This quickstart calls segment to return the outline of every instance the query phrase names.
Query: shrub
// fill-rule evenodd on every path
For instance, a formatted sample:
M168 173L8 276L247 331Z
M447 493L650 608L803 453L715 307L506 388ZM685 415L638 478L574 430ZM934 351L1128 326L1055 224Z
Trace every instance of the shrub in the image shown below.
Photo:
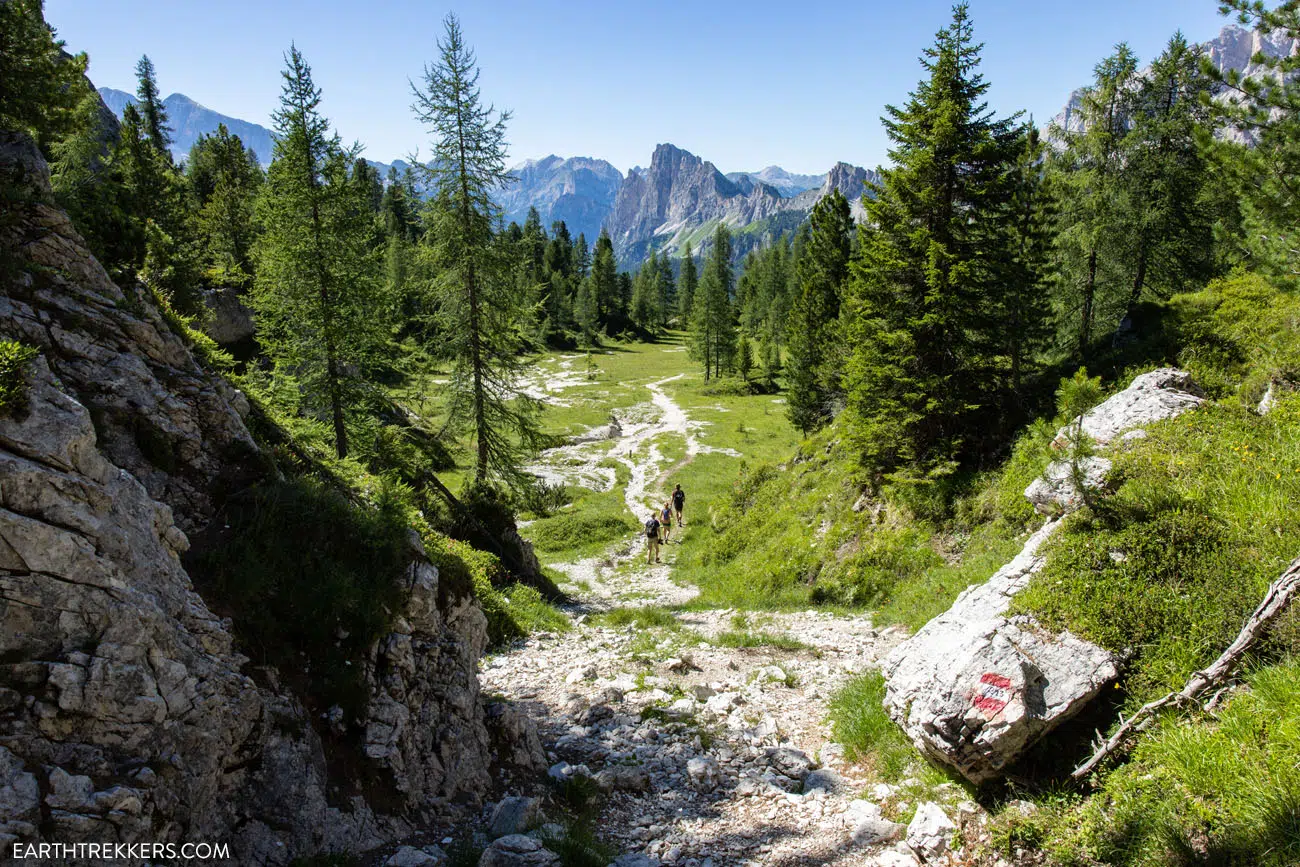
M530 528L530 537L537 551L550 552L563 551L591 544L612 542L626 537L637 529L626 516L623 509L613 512L598 513L590 512L562 513L536 521Z
M389 630L402 601L401 579L411 560L404 512L391 503L375 508L354 504L334 490L306 479L260 485L230 499L223 512L224 528L213 538L200 540L188 557L191 573L216 608L230 615L242 650L258 664L277 666L282 675L298 686L309 706L323 708L339 704L353 720L363 717L367 699L362 665L372 644Z
M27 399L27 388L26 373L28 367L38 354L37 349L12 340L0 340L0 416L16 414L25 408Z

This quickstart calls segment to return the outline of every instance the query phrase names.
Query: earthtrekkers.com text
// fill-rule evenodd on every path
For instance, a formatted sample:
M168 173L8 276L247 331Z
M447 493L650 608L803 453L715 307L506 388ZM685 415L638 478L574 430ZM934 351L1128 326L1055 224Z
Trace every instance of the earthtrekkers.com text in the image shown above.
M42 843L16 843L12 845L12 856L15 860L38 859L45 861L72 860L138 860L189 861L227 860L231 858L228 843L68 843Z

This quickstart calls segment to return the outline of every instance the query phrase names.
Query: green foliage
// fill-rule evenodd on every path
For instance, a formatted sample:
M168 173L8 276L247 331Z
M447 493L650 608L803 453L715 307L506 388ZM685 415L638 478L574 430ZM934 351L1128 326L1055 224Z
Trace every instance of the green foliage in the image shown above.
M1294 660L1261 669L1247 677L1247 689L1234 696L1215 715L1180 721L1165 719L1157 731L1138 742L1131 761L1105 776L1096 794L1078 807L1052 815L1054 825L1038 833L1044 847L1062 863L1079 865L1100 863L1137 867L1177 864L1245 864L1275 867L1300 863L1300 664Z
M369 216L364 207L365 188L348 171L356 152L345 151L318 110L321 94L301 53L293 47L287 55L281 106L274 116L277 134L274 159L257 206L265 231L255 247L257 278L250 300L257 315L258 340L280 371L291 372L303 388L306 406L329 416L333 427L336 455L348 456L347 414L360 405L369 389L366 374L385 333L384 307L377 290L377 262L370 247Z
M1095 503L1095 493L1087 480L1086 463L1095 453L1093 443L1083 427L1084 414L1102 400L1100 378L1088 378L1086 368L1079 368L1072 378L1061 380L1057 393L1058 415L1069 420L1065 429L1064 459L1069 465L1071 482L1085 504L1092 507Z
M71 57L63 56L63 42L55 39L54 31L43 20L43 0L10 0L0 5L0 127L29 132L45 150L70 130L75 122L76 108L88 89L84 79L88 59L84 53Z
M575 513L561 512L535 523L529 535L536 549L543 552L563 551L590 544L611 542L625 537L637 529L623 511L592 513L585 512Z
M251 283L253 275L253 249L256 239L254 209L256 197L264 180L264 175L255 154L244 146L238 136L231 135L223 123L214 134L201 136L191 149L185 167L186 177L194 191L199 208L197 219L207 277L217 285L243 287Z
M1074 516L1050 547L1046 565L1014 603L1017 610L1034 612L1048 625L1067 628L1110 649L1132 651L1125 684L1131 707L1181 686L1192 672L1212 661L1231 641L1268 586L1295 555L1295 543L1300 537L1300 515L1293 506L1300 494L1300 397L1287 395L1263 418L1237 406L1217 404L1147 428L1149 436L1116 455L1111 478L1119 483L1115 494L1098 500L1091 511Z
M402 601L402 580L412 557L407 542L406 510L398 502L383 496L374 506L358 505L321 483L305 480L266 483L241 493L227 503L213 538L198 539L187 560L192 576L213 607L232 618L242 651L260 665L274 665L318 710L340 704L351 720L363 719L367 698L362 664L372 643L388 631Z
M736 648L749 648L768 647L788 651L799 651L812 649L808 644L786 635L776 635L762 631L756 632L745 630L728 630L716 636L710 642L718 646Z
M890 718L883 706L885 691L883 676L876 670L851 680L830 699L829 714L834 740L844 745L849 758L869 764L876 775L886 781L898 781L923 760L900 729Z
M26 407L28 386L26 380L26 369L39 353L37 349L13 340L3 339L0 343L0 417L13 415L22 411Z
M474 53L464 42L458 20L451 14L445 20L446 36L439 41L439 62L426 66L421 86L412 85L416 115L431 133L431 161L420 169L432 188L426 213L425 276L433 287L432 307L436 310L447 355L455 361L448 389L448 429L471 432L475 443L474 486L482 488L492 481L523 482L522 462L538 447L537 401L518 392L516 382L523 369L521 329L532 314L528 293L519 293L507 270L508 261L493 234L501 212L492 197L495 190L513 179L506 169L505 125L510 114L482 106Z
M980 440L998 431L989 421L1002 398L1005 334L1014 324L989 315L1008 308L998 302L1006 290L997 262L1012 256L1012 177L1021 143L1014 119L995 119L982 100L989 86L978 72L980 46L975 43L966 5L960 4L921 62L927 73L904 108L888 107L885 128L892 142L893 168L884 169L876 197L867 201L868 218L860 233L860 256L853 262L849 293L847 395L853 440L873 480L892 473L932 483L953 472L958 463L980 452Z
M839 318L844 284L848 276L853 224L849 203L837 189L815 205L810 218L811 230L797 268L798 287L790 310L790 322L786 329L789 336L789 359L785 367L788 387L787 410L792 424L806 434L824 426L832 418L834 402L843 400L840 379L843 349L837 322Z
M598 625L613 628L624 628L631 627L641 630L655 628L674 630L680 628L680 622L670 610L655 606L638 606L636 607L617 607L593 616L592 622Z
M712 245L699 286L693 294L691 318L691 341L689 346L691 357L703 364L705 381L731 370L736 345L734 325L735 315L732 309L731 298L734 281L731 259L731 236L725 224L719 223L714 233Z

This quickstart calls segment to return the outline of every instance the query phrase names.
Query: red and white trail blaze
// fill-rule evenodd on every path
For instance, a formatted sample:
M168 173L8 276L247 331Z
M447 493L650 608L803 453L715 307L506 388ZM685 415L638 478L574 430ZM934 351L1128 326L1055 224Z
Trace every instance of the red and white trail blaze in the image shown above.
M981 677L973 699L974 706L990 717L1000 712L1010 701L1013 695L1011 679L995 673L985 673Z

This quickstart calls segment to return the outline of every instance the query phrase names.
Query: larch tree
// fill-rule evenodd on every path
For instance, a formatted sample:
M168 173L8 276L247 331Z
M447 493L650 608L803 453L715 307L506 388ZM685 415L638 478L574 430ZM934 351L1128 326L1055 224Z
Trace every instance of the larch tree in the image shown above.
M514 178L506 169L506 124L510 114L482 103L475 54L466 43L456 16L446 16L444 37L438 41L439 61L426 65L420 85L412 82L415 114L431 134L431 159L422 163L432 195L429 201L425 247L435 304L454 365L449 388L449 426L472 432L475 452L473 487L484 490L494 480L521 483L527 481L522 462L538 446L537 401L520 392L522 334L534 311L516 291L507 250L495 241L494 230L501 218L491 195Z
M367 190L348 174L358 148L345 149L319 110L321 92L313 83L310 66L294 46L287 55L280 106L273 116L275 135L274 157L257 206L264 230L255 247L256 279L251 301L257 316L258 338L280 373L298 379L308 411L321 410L332 423L335 452L341 458L349 454L347 416L366 396L365 372L386 331L375 258L370 248L372 222L366 201Z
M677 314L681 327L688 327L692 316L695 292L698 286L698 273L691 246L688 241L684 246L677 288Z

